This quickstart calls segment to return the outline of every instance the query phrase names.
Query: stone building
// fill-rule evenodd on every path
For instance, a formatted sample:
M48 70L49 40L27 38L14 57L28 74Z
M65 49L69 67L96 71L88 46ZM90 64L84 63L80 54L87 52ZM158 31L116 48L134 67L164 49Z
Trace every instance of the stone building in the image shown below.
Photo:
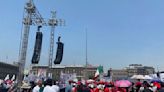
M57 66L53 66L51 70L53 72L52 73L52 77L53 79L57 79L57 81L60 77L60 74L63 73L69 74L73 74L75 73L78 79L85 78L93 77L97 69L97 66L90 66L86 67L79 65L80 66L75 65L77 66L74 65L70 66L63 66L59 65ZM49 66L33 66L31 71L35 74L38 74L39 70L40 72L41 70L46 72L46 76L48 76L48 73L50 70L48 67Z
M109 69L108 72L108 77L109 75L112 79L112 80L127 79L133 76L134 75L145 75L154 74L155 73L155 69L153 67L149 66L144 66L141 64L130 64L129 66L123 69Z
M5 62L0 62L0 79L4 79L8 73L10 77L11 78L14 74L16 76L19 70L18 66L10 64L4 63Z
M134 75L147 75L155 73L155 69L153 67L149 66L144 66L141 64L130 64L127 68L126 66L127 73L128 71L128 76L130 77Z
M110 70L108 70L108 75L110 75L111 79L114 81L118 80L127 79L128 78L128 73L127 70L124 69L110 69ZM110 73L110 74L109 74Z

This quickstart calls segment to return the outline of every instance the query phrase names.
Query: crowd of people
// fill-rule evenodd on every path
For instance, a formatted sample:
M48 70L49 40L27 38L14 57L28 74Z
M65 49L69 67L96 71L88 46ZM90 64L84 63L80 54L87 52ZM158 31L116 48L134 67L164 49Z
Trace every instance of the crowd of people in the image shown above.
M164 92L164 83L162 82L150 82L150 83L146 81L140 82L140 80L138 80L138 81L134 83L135 82L131 82L131 83L128 87L126 84L122 83L122 85L120 84L121 85L116 85L115 82L106 82L100 81L96 83L95 82L91 83L87 83L83 84L82 82L75 83L71 83L70 81L69 86L66 86L70 89L65 91L66 92Z
M57 81L50 79L45 80L45 81L41 79L37 79L37 80L29 82L25 81L23 81L23 85L21 87L21 92L164 92L164 83L160 81L147 81L141 80L143 81L138 80L134 82L125 83L129 80L124 80L120 82L120 84L118 84L119 82L119 80L114 82L111 81L109 82L93 80L91 81L76 81L69 80L65 85L61 87L60 81ZM17 84L10 80L5 80L7 81L0 81L0 92L20 92L18 89Z

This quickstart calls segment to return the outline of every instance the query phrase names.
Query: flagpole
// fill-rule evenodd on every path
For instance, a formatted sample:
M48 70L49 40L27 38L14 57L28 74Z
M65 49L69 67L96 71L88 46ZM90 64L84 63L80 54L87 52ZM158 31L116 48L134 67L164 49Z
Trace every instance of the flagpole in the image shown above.
M85 38L86 42L85 46L86 44L85 48L86 54L85 52L86 56L86 60L84 70L84 79L87 79L87 71L88 61L88 57L87 48L88 50L87 45L88 45L87 42L87 29L85 29L86 40Z
M87 41L88 43L87 34L87 29L85 30L86 32L86 68L88 65L88 50L87 52L88 48L87 45L88 45Z

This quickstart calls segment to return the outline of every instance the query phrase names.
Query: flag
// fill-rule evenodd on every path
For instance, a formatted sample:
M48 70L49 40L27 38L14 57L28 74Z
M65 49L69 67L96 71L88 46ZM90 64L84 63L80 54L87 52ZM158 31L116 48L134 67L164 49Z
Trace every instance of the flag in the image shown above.
M9 79L9 74L7 74L7 75L4 80L5 80L5 81Z
M94 77L100 76L98 75L100 74L98 69L97 69Z
M15 75L13 75L11 79L13 82L15 79Z
M95 80L98 76L99 78L99 75L103 73L103 66L99 66L96 71L94 78Z

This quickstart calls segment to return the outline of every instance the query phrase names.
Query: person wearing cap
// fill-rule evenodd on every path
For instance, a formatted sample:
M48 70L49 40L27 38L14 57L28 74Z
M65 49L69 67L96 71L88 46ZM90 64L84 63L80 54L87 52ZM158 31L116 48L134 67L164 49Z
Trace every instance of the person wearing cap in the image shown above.
M143 89L139 91L141 92L154 92L148 87L150 87L149 83L146 81L145 81L142 83Z
M66 85L65 92L71 92L72 86L71 85L72 81L68 81L68 84Z
M93 83L88 85L90 89L90 92L94 92L94 84Z
M104 85L100 83L97 85L97 88L95 88L95 92L103 92L104 88Z
M136 90L136 92L139 92L140 88L142 84L140 81L140 80L139 78L135 84Z
M22 90L21 92L32 92L30 91L31 89L31 87L29 83L25 82L24 81L21 87L21 91ZM8 91L3 91L6 92Z
M77 92L83 92L83 86L81 82L79 81L78 80L77 87Z
M157 90L157 87L152 83L151 82L149 89L150 89L154 92L158 91Z
M71 92L77 92L76 85L74 82L72 86Z
M161 86L161 87L158 92L164 92L164 83L162 81Z
M112 92L107 85L105 85L104 90L104 92Z

